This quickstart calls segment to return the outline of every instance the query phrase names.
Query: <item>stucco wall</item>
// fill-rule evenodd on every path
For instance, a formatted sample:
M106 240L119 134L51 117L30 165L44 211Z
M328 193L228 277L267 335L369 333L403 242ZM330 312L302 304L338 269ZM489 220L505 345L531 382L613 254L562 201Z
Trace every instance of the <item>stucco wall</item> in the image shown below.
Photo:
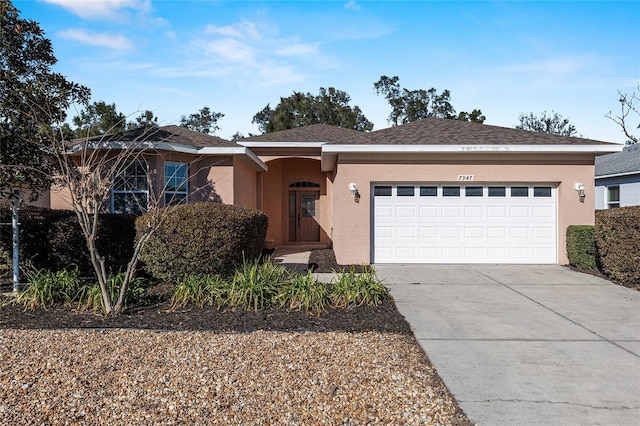
M595 208L598 209L607 209L607 186L615 185L619 185L620 191L620 207L640 205L640 174L626 176L614 177L603 179L598 179L596 183L596 192L597 194Z
M256 202L257 198L256 193L256 171L238 157L234 158L234 178L233 182L234 188L234 193L233 204L253 208L257 207Z
M234 178L233 159L230 157L207 157L196 162L193 166L196 170L195 175L190 182L190 202L205 201L221 202L227 204L233 204L234 190L233 182Z
M338 161L336 176L334 182L333 242L338 264L369 263L371 247L371 196L370 191L372 183L416 182L457 183L458 175L475 175L475 183L543 183L557 185L558 219L557 223L558 263L564 264L568 262L566 254L566 227L572 224L594 224L594 168L592 155L483 155L467 154L462 155L400 156L384 155L361 157L341 155ZM348 188L350 181L357 184L361 198L358 204L351 198ZM578 195L572 186L578 182L585 186L587 197L581 203Z
M308 158L277 158L270 161L265 157L263 161L267 160L268 172L262 174L262 209L269 218L269 226L267 234L267 241L275 246L289 243L288 222L288 197L289 185L298 182L313 182L320 185L320 197L316 217L320 226L320 244L330 245L331 221L331 213L328 207L330 203L327 193L328 182L327 173L320 171L320 159Z

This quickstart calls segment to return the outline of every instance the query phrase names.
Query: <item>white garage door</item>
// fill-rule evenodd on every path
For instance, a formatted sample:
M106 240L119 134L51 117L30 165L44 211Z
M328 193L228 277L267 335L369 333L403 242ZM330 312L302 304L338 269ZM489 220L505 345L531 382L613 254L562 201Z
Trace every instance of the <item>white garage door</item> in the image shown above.
M375 184L373 188L373 262L378 263L556 263L556 189L553 185L527 184L512 185L400 184Z

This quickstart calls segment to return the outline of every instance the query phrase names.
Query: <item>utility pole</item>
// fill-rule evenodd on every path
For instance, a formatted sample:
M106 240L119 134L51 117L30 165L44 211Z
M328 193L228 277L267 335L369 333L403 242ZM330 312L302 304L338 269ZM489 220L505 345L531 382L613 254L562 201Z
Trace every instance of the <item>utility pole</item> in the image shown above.
M16 293L20 290L20 280L19 257L19 219L18 214L20 202L20 195L18 192L17 197L12 198L12 230L13 234L12 241L13 254L12 252L13 268L13 292Z

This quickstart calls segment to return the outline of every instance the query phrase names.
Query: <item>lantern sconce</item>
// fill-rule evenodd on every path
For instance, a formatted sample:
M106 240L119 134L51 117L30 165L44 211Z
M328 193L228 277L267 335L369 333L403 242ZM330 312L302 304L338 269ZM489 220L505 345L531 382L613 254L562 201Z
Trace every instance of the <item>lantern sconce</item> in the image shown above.
M350 184L349 182L348 188L352 197L356 203L359 203L360 197L360 195L358 191L357 184L353 182L351 182Z
M580 201L580 202L584 202L585 196L586 198L585 192L585 188L583 184L581 183L576 183L574 184L574 188L577 192L578 190L578 194Z

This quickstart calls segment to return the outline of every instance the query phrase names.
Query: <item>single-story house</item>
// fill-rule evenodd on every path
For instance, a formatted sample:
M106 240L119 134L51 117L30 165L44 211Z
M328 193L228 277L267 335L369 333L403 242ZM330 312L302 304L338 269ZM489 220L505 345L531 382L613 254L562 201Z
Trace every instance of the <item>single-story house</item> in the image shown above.
M171 189L164 203L185 199L189 202L209 200L258 208L270 217L266 245L307 245L333 248L340 264L400 263L567 263L565 232L570 224L594 224L594 161L596 156L621 150L617 144L586 139L558 136L453 120L430 118L408 124L367 133L321 124L314 125L245 138L236 143L173 126L161 127L145 136L149 153L127 171L128 177L114 181L111 199L111 211L130 211L134 201L145 200L152 189L139 176L145 168L154 170L154 179ZM55 208L63 208L64 191L53 191L44 203ZM130 136L119 134L108 137L110 141L126 143Z
M625 146L622 152L605 155L596 158L595 163L595 189L596 193L595 206L596 209L605 209L640 205L640 146L636 145Z

